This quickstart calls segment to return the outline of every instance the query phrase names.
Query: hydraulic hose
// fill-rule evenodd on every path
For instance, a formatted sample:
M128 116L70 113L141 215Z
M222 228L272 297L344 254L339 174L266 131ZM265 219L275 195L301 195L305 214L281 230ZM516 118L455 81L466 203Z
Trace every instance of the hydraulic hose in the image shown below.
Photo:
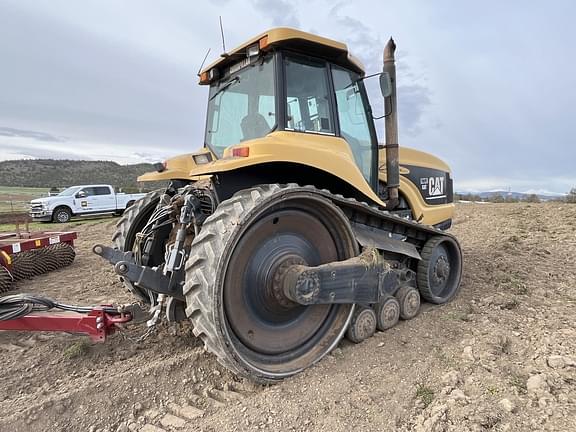
M16 319L27 315L33 312L42 311L46 311L52 309L57 309L81 313L90 313L95 307L87 306L76 306L59 303L49 298L34 294L16 294L0 297L0 321ZM104 307L98 306L106 313L112 315L121 313L115 307Z

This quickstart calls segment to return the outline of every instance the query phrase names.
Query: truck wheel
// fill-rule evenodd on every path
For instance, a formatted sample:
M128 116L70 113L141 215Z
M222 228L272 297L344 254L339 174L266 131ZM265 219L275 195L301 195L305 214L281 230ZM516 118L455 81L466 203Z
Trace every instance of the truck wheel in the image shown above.
M66 223L70 221L72 215L71 210L67 207L59 207L54 210L52 217L53 222L60 223Z

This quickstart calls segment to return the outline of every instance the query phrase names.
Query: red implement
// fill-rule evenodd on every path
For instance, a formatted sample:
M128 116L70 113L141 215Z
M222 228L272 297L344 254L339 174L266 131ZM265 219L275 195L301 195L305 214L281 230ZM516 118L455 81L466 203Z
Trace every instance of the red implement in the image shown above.
M77 333L89 335L94 342L104 342L107 336L115 332L119 325L126 323L132 320L131 314L111 315L96 307L87 314L83 314L75 312L37 312L15 319L0 321L0 330L25 331L43 331L60 332Z
M46 231L44 232L20 233L0 233L0 250L10 255L29 250L43 248L55 244L62 243L66 243L73 246L73 242L77 237L77 233L73 231L61 232Z

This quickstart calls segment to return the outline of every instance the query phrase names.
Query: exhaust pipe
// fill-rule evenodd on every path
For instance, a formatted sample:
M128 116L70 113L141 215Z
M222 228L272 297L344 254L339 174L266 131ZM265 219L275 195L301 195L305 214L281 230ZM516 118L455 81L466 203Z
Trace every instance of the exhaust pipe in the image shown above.
M393 209L398 205L399 201L398 189L400 185L399 180L399 155L397 109L396 80L395 58L394 56L396 45L391 37L384 49L383 58L383 72L387 72L390 78L391 84L391 91L390 96L385 98L385 113L387 113L385 120L385 150L386 154L387 194L388 198L385 202L388 209Z

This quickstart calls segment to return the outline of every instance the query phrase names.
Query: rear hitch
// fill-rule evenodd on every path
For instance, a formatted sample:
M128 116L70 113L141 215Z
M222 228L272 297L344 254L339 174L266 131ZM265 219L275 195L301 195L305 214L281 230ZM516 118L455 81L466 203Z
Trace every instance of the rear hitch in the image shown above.
M185 300L182 289L183 281L179 283L171 285L171 278L165 275L160 268L153 268L139 265L134 262L134 258L132 252L122 252L116 249L98 244L93 247L93 252L105 259L110 263L114 265L115 272L120 276L127 279L141 288L150 290L159 294L164 294L181 300Z

